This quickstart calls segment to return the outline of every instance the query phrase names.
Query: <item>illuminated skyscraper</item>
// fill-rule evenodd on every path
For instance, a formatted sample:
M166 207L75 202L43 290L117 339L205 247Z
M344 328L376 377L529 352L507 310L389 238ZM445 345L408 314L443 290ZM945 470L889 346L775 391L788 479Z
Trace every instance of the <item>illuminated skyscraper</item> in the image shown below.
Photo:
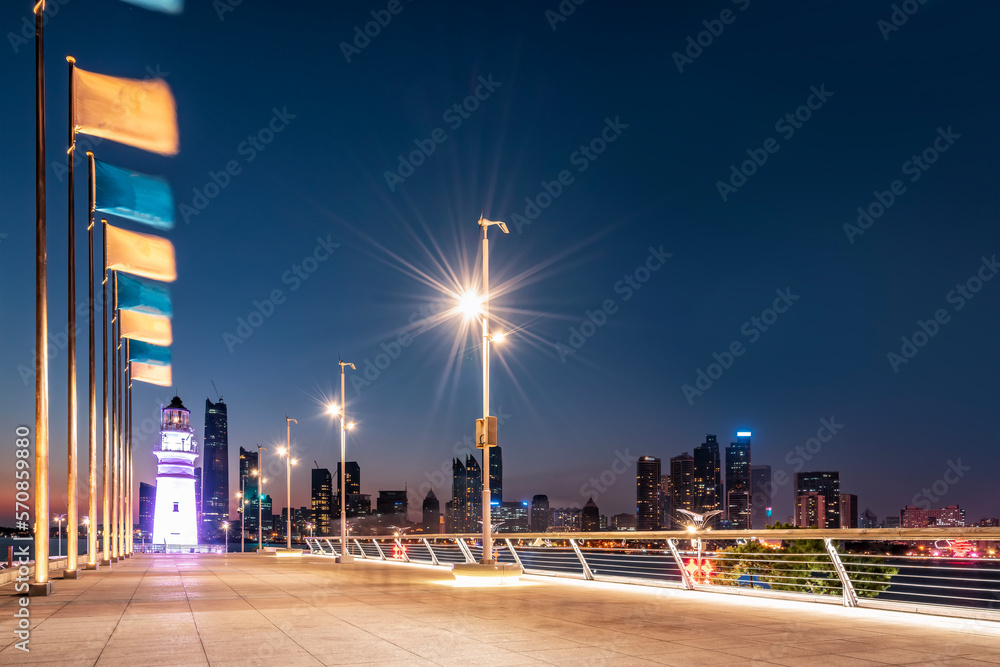
M445 527L446 533L460 533L465 532L466 500L467 488L466 471L464 466L459 458L453 458L453 475L452 500L446 503Z
M330 535L333 516L338 517L337 524L339 526L340 509L339 504L334 508L332 504L332 478L329 470L325 468L313 468L311 472L311 503L312 517L315 524L315 535Z
M767 465L751 465L752 494L751 499L751 528L756 529L764 528L771 522L772 506L771 466Z
M440 504L432 489L429 490L422 503L422 520L421 527L425 533L440 533Z
M720 451L716 436L708 434L705 442L693 450L694 468L694 511L700 514L723 509L723 491L721 473ZM717 528L720 522L720 517L716 516L709 520L708 525Z
M637 460L636 496L637 500L636 521L637 530L659 530L662 524L661 487L661 459L644 455Z
M227 406L220 398L218 404L206 399L202 463L201 536L206 540L212 541L221 539L223 532L220 524L229 519L228 429L227 416Z
M727 503L726 510L730 529L749 529L751 524L751 436L751 431L738 431L736 442L731 443L725 450L726 464L726 497Z
M140 538L142 542L148 542L152 540L154 520L156 488L155 486L144 482L140 482L139 489L139 522Z
M670 494L671 501L670 518L672 522L678 519L679 509L694 511L695 494L694 489L694 458L686 452L670 459Z
M154 447L153 453L157 458L157 481L153 539L153 544L182 545L193 545L198 543L194 461L198 456L197 445L189 422L190 412L183 405L180 398L175 396L167 408L161 408L161 423L160 440Z
M503 473L502 450L501 446L496 446L489 449L490 486L492 503L503 503Z
M475 533L480 531L483 514L483 493L482 469L477 459L471 455L467 455L465 463L466 481L466 501L464 523L465 527L464 532Z
M258 477L251 473L258 470L258 452L246 450L241 445L239 457L239 474L241 486L245 494L246 503L244 506L246 514L244 522L245 528L249 533L256 534L258 526Z
M540 533L547 532L549 527L549 501L547 496L542 494L533 496L530 508L530 524L531 532Z
M600 511L593 498L589 498L582 510L581 519L581 530L588 532L596 532L600 530Z
M810 494L819 494L823 499L821 510L817 504L817 515L815 521L815 527L832 529L840 527L840 477L839 472L800 472L795 474L794 478L796 490L796 526L806 527L810 524L797 523L805 520L811 515L800 509L802 504L801 499L805 497L811 497Z

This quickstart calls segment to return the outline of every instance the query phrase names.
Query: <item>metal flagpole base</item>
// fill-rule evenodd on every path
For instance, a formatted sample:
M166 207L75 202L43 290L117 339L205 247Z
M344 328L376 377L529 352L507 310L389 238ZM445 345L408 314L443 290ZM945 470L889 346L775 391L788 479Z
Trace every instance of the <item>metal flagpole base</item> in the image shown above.
M522 567L516 564L486 563L461 563L453 565L453 572L456 582L464 585L481 586L503 585L516 584L523 573Z
M28 589L29 596L36 597L52 595L54 591L53 583L52 580L42 583L33 582L29 583L29 591Z
M345 553L335 558L337 563L348 564L353 563L355 559L353 555L349 553Z
M111 559L109 558L104 558L100 560L99 565L106 567L110 567L111 563Z
M62 579L80 579L82 576L81 570L77 569L75 570L64 570Z
M87 570L92 570L96 571L100 569L100 565L99 561L94 563L89 563L85 564L84 569Z

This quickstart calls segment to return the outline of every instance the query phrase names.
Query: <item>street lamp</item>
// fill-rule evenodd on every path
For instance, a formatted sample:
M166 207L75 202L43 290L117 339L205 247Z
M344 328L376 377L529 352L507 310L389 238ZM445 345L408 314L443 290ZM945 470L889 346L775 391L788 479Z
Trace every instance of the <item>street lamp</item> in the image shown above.
M57 539L58 551L57 556L61 558L61 525L66 516L64 513L59 515L55 515L54 517L57 522ZM69 542L69 537L67 533L67 542ZM69 549L69 543L68 546Z
M346 416L345 377L346 367L350 366L352 370L356 370L355 364L338 359L338 363L341 369L341 405L332 404L328 406L328 412L334 416L339 416L341 424L341 454L340 477L340 534L341 542L340 563L350 563L354 561L348 550L347 541L346 500L347 491L346 486L346 431L354 427L354 422L348 422Z
M310 533L310 538L313 538L313 531L315 524L310 522L305 524L308 529L309 529Z
M259 477L258 492L258 552L262 547L262 508L263 486L266 480L263 476L263 466L262 453L267 448L257 444L258 454L258 469L254 471L254 475Z
M245 498L245 482L246 476L241 474L241 492L237 492L237 496L240 500L240 507L239 509L241 521L241 549L240 554L245 552L244 542L245 536L245 508L247 501Z
M286 417L286 436L287 448L279 448L278 453L286 458L286 497L287 525L286 548L291 550L292 522L292 509L290 501L290 470L292 465L297 461L291 457L290 434L290 423L294 421L297 425L297 419Z
M228 540L230 523L227 521L222 523L222 527L224 528L225 534L225 546L226 554L228 554Z
M685 509L677 509L678 512L688 517L687 531L691 533L698 534L705 526L708 521L718 515L722 514L723 510L714 510L701 514L696 513ZM696 542L698 571L701 572L702 564L702 541L700 535L692 541Z
M496 446L496 421L489 413L489 363L490 341L495 340L498 344L503 338L502 333L492 337L489 330L489 261L487 232L490 225L497 225L504 234L509 233L507 226L502 222L488 220L481 216L478 222L482 232L483 280L483 291L481 299L471 299L469 292L463 297L462 306L468 316L482 315L483 356L483 419L477 421L477 447L483 447L483 498L482 502L483 512L483 564L490 565L494 563L492 552L490 475L490 447Z

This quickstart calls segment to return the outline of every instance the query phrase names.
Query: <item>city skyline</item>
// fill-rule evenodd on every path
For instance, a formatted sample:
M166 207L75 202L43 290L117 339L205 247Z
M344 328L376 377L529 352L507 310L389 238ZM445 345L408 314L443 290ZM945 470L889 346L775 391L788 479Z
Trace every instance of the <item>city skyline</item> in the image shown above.
M479 455L472 442L481 405L479 340L451 310L459 290L478 281L478 217L507 221L511 234L490 239L496 315L512 325L507 341L493 348L492 404L504 453L504 500L526 500L544 492L554 507L583 506L590 496L608 513L633 512L634 473L617 474L621 459L651 454L667 462L717 432L725 446L741 428L754 431L753 461L771 465L779 517L790 515L795 472L837 470L860 504L884 516L909 504L968 508L971 520L1000 514L989 471L1000 465L995 408L997 265L995 154L992 19L1000 10L931 3L888 40L875 28L886 7L752 4L705 52L679 68L676 56L718 14L698 6L611 9L586 4L553 28L540 7L405 5L380 36L347 60L339 46L371 17L367 8L311 7L309 22L244 2L221 20L207 4L167 18L106 0L61 5L47 27L51 509L66 503L65 184L67 85L64 55L72 53L81 68L116 76L165 78L176 96L181 153L169 159L80 135L77 156L92 148L103 161L166 177L175 193L177 228L163 235L175 245L173 388L134 387L135 482L153 480L157 413L177 393L192 405L220 390L228 399L230 450L264 444L274 499L284 496L283 468L270 447L284 441L284 415L293 416L294 507L306 505L311 461L335 468L339 432L324 405L339 398L338 354L358 367L347 371L348 457L366 469L365 490L431 487L444 505L454 456ZM10 100L0 140L5 149L0 275L4 281L0 432L34 422L32 310L33 218L31 48L21 45L0 61ZM0 25L20 26L29 10L14 3L0 9ZM83 165L77 169L77 223L87 219ZM78 227L77 298L84 296L84 232ZM80 333L77 357L86 359L86 336ZM82 392L78 424L88 423ZM117 39L81 40L89 32Z

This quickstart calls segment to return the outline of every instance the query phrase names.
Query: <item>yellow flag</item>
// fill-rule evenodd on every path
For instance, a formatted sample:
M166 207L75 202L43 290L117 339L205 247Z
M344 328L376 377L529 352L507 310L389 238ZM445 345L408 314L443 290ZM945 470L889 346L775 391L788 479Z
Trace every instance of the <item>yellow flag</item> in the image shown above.
M172 386L172 365L156 365L133 361L131 364L131 374L132 380L144 382L160 386Z
M108 263L108 269L115 270L166 282L172 282L177 279L174 250L171 242L158 236L129 231L106 224L106 236Z
M136 80L97 74L74 68L74 125L77 132L98 136L146 150L166 155L173 155L179 152L179 142L175 102L169 86L163 79Z
M172 344L172 330L170 318L131 310L119 311L120 331L123 338L135 339L162 346L168 346Z

